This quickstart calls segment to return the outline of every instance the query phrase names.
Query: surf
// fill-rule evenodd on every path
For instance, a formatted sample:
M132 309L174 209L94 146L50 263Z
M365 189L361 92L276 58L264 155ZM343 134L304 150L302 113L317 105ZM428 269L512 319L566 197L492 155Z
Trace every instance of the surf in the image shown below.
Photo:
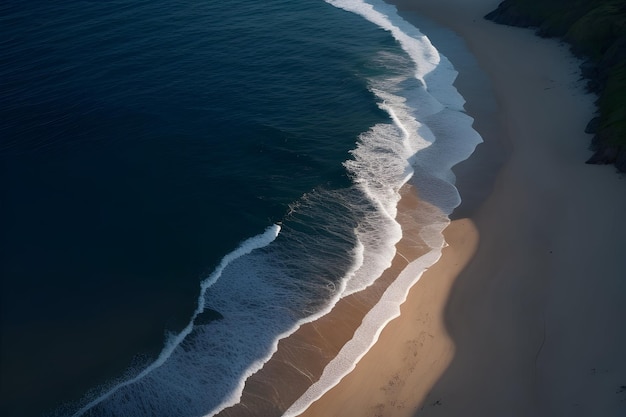
M464 113L464 101L453 85L457 72L446 58L440 54L421 32L398 16L395 7L380 1L340 0L326 0L330 5L358 14L392 34L415 66L413 74L390 78L381 77L370 81L372 90L381 101L381 106L389 115L402 138L398 143L402 143L407 152L405 160L410 164L410 168L404 167L405 178L394 183L386 200L388 204L387 213L395 219L398 200L397 189L410 181L417 191L419 198L426 200L436 208L420 231L420 238L431 248L428 252L411 262L387 288L378 302L366 315L353 337L325 368L320 378L297 400L284 413L284 417L293 417L299 415L350 372L375 343L385 325L400 314L400 306L405 300L409 290L420 278L424 271L437 262L446 243L443 237L443 231L449 223L449 216L460 203L460 197L454 185L455 177L451 169L456 164L468 158L482 139L472 128L473 119ZM371 189L382 188L374 181L362 180L369 192L375 194ZM366 171L353 162L349 162L356 170ZM360 146L369 139L365 134L361 139Z
M179 333L171 334L156 361L128 378L87 397L74 416L213 415L239 402L247 379L263 367L277 350L279 341L288 337L305 324L323 318L342 299L372 286L391 264L404 231L397 219L402 187L411 182L418 191L419 197L438 209L425 214L420 235L430 249L425 255L413 261L387 289L381 299L367 315L352 339L326 368L322 377L288 410L287 415L294 415L345 375L375 342L384 325L399 313L399 307L410 288L424 271L437 260L444 244L442 232L449 221L448 216L460 201L450 167L470 155L480 138L471 128L472 119L463 113L463 100L452 85L457 72L417 29L400 19L391 6L375 1L328 0L330 5L359 15L390 34L397 44L378 52L369 69L361 74L379 109L388 116L385 122L376 124L355 138L354 147L342 166L351 183L344 187L317 186L291 202L280 225L275 224L226 255L212 273L202 281L196 309L185 328ZM213 319L206 322L197 319L205 311L214 312Z

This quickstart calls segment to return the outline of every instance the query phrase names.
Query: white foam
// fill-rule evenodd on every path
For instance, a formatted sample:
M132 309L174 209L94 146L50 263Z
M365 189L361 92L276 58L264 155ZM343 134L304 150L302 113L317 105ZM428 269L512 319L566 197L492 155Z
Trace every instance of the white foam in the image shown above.
M391 33L415 64L414 82L398 77L372 80L372 90L382 101L381 107L388 112L396 127L396 134L385 132L383 127L374 128L371 136L362 135L359 145L354 152L355 160L345 164L357 174L357 181L364 186L370 196L381 204L388 216L395 218L395 208L399 199L398 190L413 174L412 183L416 186L420 198L429 202L441 211L431 216L431 223L420 230L420 236L432 250L409 264L383 294L382 298L366 316L352 338L326 367L320 379L310 387L283 415L290 417L300 414L351 371L376 341L385 325L400 314L400 306L405 300L409 290L419 279L425 270L437 261L445 244L442 232L449 223L448 216L460 202L459 194L454 186L455 178L451 168L459 162L468 158L482 139L471 127L473 120L463 112L464 100L453 86L457 74L450 62L435 49L426 36L398 16L395 7L378 0L325 0L330 4L358 14ZM361 288L376 277L369 277L354 285L348 284L346 294ZM403 167L402 158L411 163L413 168ZM392 162L385 157L394 153L398 160ZM381 138L383 143L396 141L396 145L380 146ZM368 147L370 141L377 145ZM359 277L358 269L353 276ZM400 173L404 168L404 178Z
M303 324L317 320L329 313L334 305L338 302L344 292L346 279L340 282L340 288L336 288L335 295L329 301L324 308L302 320L298 321L287 330L283 332L275 338L269 350L261 357L250 364L245 371L244 377L240 379L236 388L216 406L205 414L204 417L209 417L214 415L227 408L236 404L240 401L245 385L246 380L262 368L278 349L278 343L284 338L292 334L302 326ZM363 253L364 249L362 244L358 243L353 252L354 258L354 262L351 268L345 276L349 277L362 267L363 261ZM225 361L225 367L232 367L233 363Z
M234 260L250 253L254 250L268 245L276 239L281 230L281 226L274 224L268 227L263 234L247 239L239 245L239 247L225 256L212 274L201 283L201 293L199 299L198 306L194 315L193 319L204 310L204 297L206 290L217 282L226 267Z
M168 335L165 345L161 352L156 360L135 376L120 383L88 403L73 414L73 417L77 417L81 416L94 407L108 399L121 389L136 383L163 365L172 355L174 351L193 330L193 323L195 319L204 309L205 301L205 294L207 290L211 285L215 284L228 264L241 257L250 253L255 250L268 245L275 240L282 228L278 225L274 224L266 229L264 233L248 239L241 243L238 248L226 255L212 274L201 283L201 291L198 301L197 307L191 319L185 328L177 334L172 334Z
M346 343L336 357L328 364L319 380L315 383L293 404L285 412L282 417L295 417L302 413L314 402L336 385L355 368L357 363L376 342L385 326L392 320L400 315L400 306L405 300L408 293L405 289L411 287L418 281L425 270L439 259L441 255L441 250L434 250L412 262L402 271L398 277L386 290L380 300L365 316L362 323L350 341Z
M310 193L292 208L294 216L321 201L337 202L365 213L352 231L356 239L352 252L342 255L352 266L338 282L325 278L324 264L309 273L321 280L311 284L291 278L291 271L299 273L308 251L321 254L334 251L333 247L322 247L305 234L281 233L282 244L270 245L278 236L281 227L274 225L263 234L242 243L239 248L227 255L209 277L202 282L198 306L189 325L179 334L173 335L156 362L134 378L118 385L77 412L78 417L113 395L118 395L107 415L131 416L138 402L147 415L160 413L173 403L188 414L212 415L239 401L247 378L259 370L277 349L279 340L291 334L304 323L316 320L327 314L341 298L370 286L391 264L402 230L395 219L402 185L411 179L416 184L421 198L426 199L441 210L431 216L432 223L421 231L422 238L433 250L410 264L386 291L381 300L367 315L354 337L324 371L324 375L291 408L288 415L293 415L335 384L350 371L376 340L384 325L399 314L399 308L410 288L424 271L438 259L444 244L442 231L448 223L447 216L460 201L450 167L459 161L467 158L480 139L471 129L471 119L462 113L463 100L452 85L456 73L445 57L441 56L424 35L398 17L393 7L377 0L369 4L359 0L327 0L331 4L359 14L392 33L415 64L415 71L391 77L371 79L370 88L380 101L379 107L388 113L392 123L376 125L361 135L349 161L344 164L361 192L357 195ZM194 328L193 319L206 308L212 308L224 315L224 319ZM337 216L332 220L336 225L344 222L341 211L321 207L324 216ZM321 298L324 304L307 306L307 292L329 296ZM284 249L291 235L298 248ZM133 393L117 392L135 383ZM245 311L254 311L254 316L244 316ZM259 303L252 309L248 308L250 303ZM190 399L188 407L181 398ZM363 194L369 198L360 202ZM211 375L202 372L210 368Z

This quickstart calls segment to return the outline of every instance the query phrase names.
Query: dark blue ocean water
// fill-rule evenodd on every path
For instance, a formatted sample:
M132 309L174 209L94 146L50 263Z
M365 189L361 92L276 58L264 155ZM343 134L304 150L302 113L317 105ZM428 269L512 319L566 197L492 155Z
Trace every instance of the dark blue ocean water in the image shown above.
M279 337L341 295L353 270L363 264L363 253L382 253L382 266L394 242L393 215L389 213L386 186L388 165L398 169L389 176L401 181L410 171L405 153L378 144L356 147L364 134L400 144L402 137L379 93L386 78L404 76L409 84L414 65L393 35L365 19L320 0L144 1L6 1L0 4L0 258L2 286L0 414L7 416L73 415L77 410L93 416L184 416L211 413L230 400L254 363L262 363ZM396 168L373 157L378 151L399 163ZM380 185L363 186L376 177ZM389 232L375 232L389 223ZM407 87L399 82L393 92Z

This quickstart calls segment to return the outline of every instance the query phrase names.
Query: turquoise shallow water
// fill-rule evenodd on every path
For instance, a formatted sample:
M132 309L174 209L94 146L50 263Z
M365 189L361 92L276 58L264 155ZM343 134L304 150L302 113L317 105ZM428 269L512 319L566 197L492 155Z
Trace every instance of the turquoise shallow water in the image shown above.
M254 367L264 362L278 339L344 295L367 285L385 268L401 231L393 219L398 189L414 172L428 184L448 183L446 163L419 163L437 158L414 156L436 138L411 121L440 112L451 104L437 101L414 76L416 59L407 53L401 30L391 31L360 1L335 2L313 1L112 1L69 1L3 2L0 6L0 154L2 305L0 412L7 416L71 415L116 416L204 415L236 400L238 389ZM446 211L455 204L455 192L430 190L423 195ZM437 60L422 65L437 67Z

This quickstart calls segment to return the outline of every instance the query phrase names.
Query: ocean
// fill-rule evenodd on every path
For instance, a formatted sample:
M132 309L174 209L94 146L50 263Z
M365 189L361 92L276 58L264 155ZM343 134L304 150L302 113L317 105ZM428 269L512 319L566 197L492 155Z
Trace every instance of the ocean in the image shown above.
M381 327L394 316L408 289L440 255L449 214L460 202L451 166L469 157L480 140L463 108L464 101L452 85L457 72L420 31L400 18L393 7L379 0L252 0L111 1L71 0L22 2L10 0L0 3L0 246L1 266L0 413L4 416L211 416L239 402L246 379L264 365L276 350L278 342L306 323L323 317L339 300L372 286L390 264L404 231L397 219L401 188L410 183L430 209L420 214L420 237L429 248L390 286L353 338L362 348L342 350L343 363L353 363L371 345ZM322 393L346 371L331 361L323 378L310 388ZM289 412L305 407L316 394L304 394Z

